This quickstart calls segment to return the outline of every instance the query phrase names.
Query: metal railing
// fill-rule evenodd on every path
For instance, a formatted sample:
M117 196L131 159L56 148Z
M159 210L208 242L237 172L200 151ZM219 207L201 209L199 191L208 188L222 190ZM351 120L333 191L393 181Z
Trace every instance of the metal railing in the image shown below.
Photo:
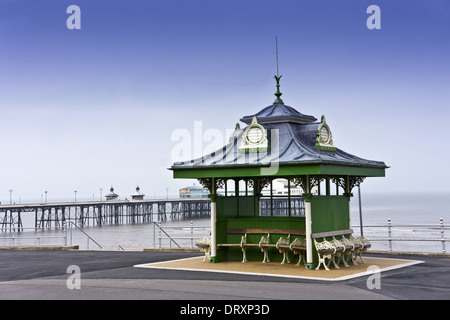
M445 238L445 229L450 229L450 225L445 225L442 217L439 224L392 224L390 217L387 221L387 224L375 225L364 225L361 230L369 228L384 228L386 231L387 237L370 237L368 241L375 242L379 241L383 243L383 241L388 243L389 252L393 252L393 242L409 242L407 241L416 242L441 242L441 252L445 254L446 252L446 242L450 242L450 238ZM425 237L418 238L414 237L393 237L393 228L398 229L405 228L428 229L439 230L440 236L435 238ZM351 226L355 228L360 226Z
M210 226L194 226L193 221L190 221L190 226L164 226L164 229L161 225L161 222L153 222L153 244L154 248L157 248L157 239L158 241L158 248L162 248L162 240L169 240L169 247L171 248L173 243L176 247L181 248L181 245L174 239L181 240L189 240L190 248L194 248L194 241L196 241L202 236L194 235L194 230L205 230L205 234L209 234ZM169 235L168 230L178 230L178 236ZM181 232L185 235L179 235L179 230L183 228L185 232ZM188 235L186 235L186 230L187 232Z
M73 226L78 230L80 231L86 236L87 240L87 250L89 250L89 241L91 241L95 243L101 250L102 248L103 247L88 234L74 223L73 221L68 220L67 222L70 226L70 242L72 246L72 226ZM66 232L66 246L67 244L67 227L65 228Z
M99 243L83 230L79 227L72 221L67 220L62 223L62 228L46 228L44 229L39 227L21 228L17 230L7 232L8 236L0 236L0 240L9 240L8 245L14 247L19 246L19 242L30 240L35 240L32 244L28 243L23 246L43 246L43 241L50 239L52 239L52 243L46 245L56 245L53 239L61 239L57 245L61 245L61 241L64 246L68 246L69 240L72 247L73 233L73 228L77 229L86 237L87 241L87 248L89 251L90 243L91 241L101 249L103 248ZM49 231L54 231L52 230L59 231L59 235L53 235L49 234ZM35 232L25 232L28 231L32 230ZM0 247L2 244L0 241Z
M387 243L387 248L389 252L393 251L394 243L417 242L427 243L432 242L440 243L440 252L446 253L446 242L450 242L450 238L445 238L445 229L450 230L450 224L445 225L442 217L439 223L435 224L393 224L389 218L386 224L363 225L361 231L365 231L365 236L373 243ZM80 231L86 238L88 251L92 241L98 248L104 249L95 239L72 221L66 220L62 227L53 229L60 231L59 233L53 232L49 232L48 228L44 229L38 228L24 228L20 231L18 230L14 231L0 232L0 246L20 246L25 240L32 240L32 244L37 246L48 245L49 239L55 245L53 240L60 239L57 243L72 246L73 239L72 238L73 230ZM194 222L192 220L189 225L167 225L163 226L160 222L153 222L153 248L161 248L168 243L168 247L187 247L194 248L196 241L201 238L210 235L210 226L194 226ZM394 234L407 228L413 228L420 236L415 238L413 233L399 236ZM360 226L356 224L353 228L357 231ZM122 246L118 245L118 250L125 250ZM34 232L23 232L26 230L34 230ZM4 240L9 241L4 245ZM204 232L197 232L204 229ZM367 232L370 236L366 236Z
M63 230L63 235L56 236L54 235L46 235L42 234L43 229L36 227L31 228L20 228L20 230L8 231L8 236L0 236L0 240L9 240L9 245L14 247L19 245L17 244L23 240L35 240L33 245L40 246L42 245L41 241L47 239L64 239L64 244L67 245L67 236L65 230ZM30 232L26 232L26 230L34 230L35 232L34 234ZM23 233L26 236L22 236Z
M446 242L450 242L450 238L445 238L445 229L450 229L450 225L445 225L442 217L439 224L392 224L390 219L388 219L387 224L371 225L364 225L362 230L370 231L370 229L385 229L387 237L371 236L367 239L372 242L388 242L388 252L393 252L393 242L434 242L441 243L441 252L446 254ZM203 236L207 236L209 234L210 226L194 226L192 220L189 226L161 226L161 222L154 222L153 238L154 247L162 248L162 240L168 240L171 248L173 243L176 247L181 247L176 240L190 240L190 247L193 248L195 241L202 237L198 235L194 237L194 229L200 229L209 230ZM423 229L421 232L427 236L417 237L408 236L402 237L393 237L393 230L395 232L403 228L412 228L420 230ZM189 236L181 236L179 231L175 237L172 232L170 236L168 232L169 228L170 230L183 229L190 231ZM431 232L431 230L439 231L439 233L436 232ZM357 226L351 226L357 230ZM376 234L378 235L381 233L377 231ZM159 232L155 232L157 227Z

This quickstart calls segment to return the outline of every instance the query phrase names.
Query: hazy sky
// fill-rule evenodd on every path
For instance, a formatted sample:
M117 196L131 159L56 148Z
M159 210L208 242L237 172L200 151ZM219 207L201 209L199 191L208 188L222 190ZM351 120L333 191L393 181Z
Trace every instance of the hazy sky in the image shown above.
M320 0L239 0L109 0L0 0L0 202L9 203L9 189L13 189L13 202L39 200L44 191L48 191L48 200L73 199L76 189L78 199L99 199L99 187L106 194L111 184L122 198L129 197L138 183L146 197L165 197L167 187L171 196L178 195L178 189L197 181L173 179L168 168L172 165L171 152L176 143L170 139L176 129L186 129L194 134L194 121L202 121L202 130L217 129L225 136L226 129L232 129L242 116L253 114L272 103L275 98L275 36L278 36L282 99L286 104L317 118L325 114L337 147L363 158L385 161L391 168L386 171L386 178L368 178L361 187L365 192L388 191L450 191L450 142L450 2L443 0ZM369 30L366 25L368 5L377 4L381 10L381 30ZM74 4L81 8L81 30L68 30L66 23L68 18L67 7Z

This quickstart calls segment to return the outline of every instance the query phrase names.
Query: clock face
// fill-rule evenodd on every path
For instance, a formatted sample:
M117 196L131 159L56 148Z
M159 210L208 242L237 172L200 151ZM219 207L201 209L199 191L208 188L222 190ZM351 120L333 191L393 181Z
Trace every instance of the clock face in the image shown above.
M253 144L257 144L262 140L263 136L263 131L258 127L253 127L248 130L247 137L248 141Z
M316 134L316 141L315 146L324 151L336 151L336 149L333 143L332 134L329 127L326 123L325 118L326 117L322 116L321 122L317 129Z
M320 140L324 143L328 142L329 138L329 132L328 128L324 125L324 127L323 125L320 131Z
M241 144L238 151L243 153L264 152L268 152L269 148L267 137L267 131L259 124L256 115L253 119L251 124L245 129L244 134L242 138Z

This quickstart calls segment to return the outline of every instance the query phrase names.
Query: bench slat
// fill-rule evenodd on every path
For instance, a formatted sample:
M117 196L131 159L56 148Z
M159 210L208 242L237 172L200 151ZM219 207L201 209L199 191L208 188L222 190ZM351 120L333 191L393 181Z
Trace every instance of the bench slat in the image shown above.
M315 233L310 236L314 239L326 237L336 236L340 235L351 234L353 233L353 229L347 229L343 230L339 230L327 232Z
M240 244L238 243L230 243L228 244L217 244L218 247L227 247L240 246Z
M229 234L284 234L289 235L287 234L296 235L306 235L306 231L305 230L285 229L227 229L226 233Z
M292 249L295 250L306 250L306 247L294 246L292 246Z
M276 244L268 244L262 243L258 245L261 247L276 247Z

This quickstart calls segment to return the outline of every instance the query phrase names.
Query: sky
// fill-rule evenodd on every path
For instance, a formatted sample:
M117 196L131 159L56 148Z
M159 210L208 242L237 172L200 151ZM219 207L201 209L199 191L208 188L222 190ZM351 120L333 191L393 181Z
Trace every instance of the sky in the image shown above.
M173 179L169 167L173 164L174 132L180 129L189 131L194 142L194 126L200 122L202 133L212 129L222 133L225 144L228 131L244 116L256 113L274 102L276 64L274 40L277 36L282 98L285 103L301 112L319 118L325 114L336 147L366 159L384 161L389 167L384 178L367 178L361 186L362 192L449 192L450 125L450 2L445 0L337 0L248 0L244 1L226 0L95 0L0 0L0 203L25 202L38 201L47 190L48 201L73 200L75 191L79 200L99 200L101 187L104 196L112 185L121 198L129 197L138 184L147 198L176 197L179 189L197 181ZM380 7L380 29L369 29L366 22L373 15L366 10L371 4ZM74 17L66 10L71 4L80 7L80 29L69 29L66 22ZM199 141L207 145L204 135Z

